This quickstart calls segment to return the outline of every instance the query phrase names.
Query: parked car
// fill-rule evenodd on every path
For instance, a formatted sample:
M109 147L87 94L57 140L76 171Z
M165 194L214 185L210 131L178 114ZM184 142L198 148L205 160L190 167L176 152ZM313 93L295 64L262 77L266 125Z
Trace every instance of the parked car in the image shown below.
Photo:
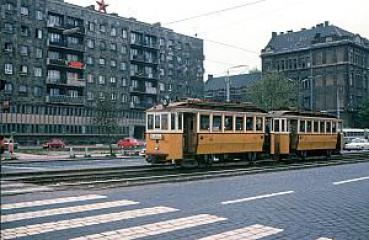
M141 141L134 138L123 138L125 139L121 139L117 142L117 146L120 148L127 149L132 149L137 148L143 146L144 146L144 142Z
M367 139L359 138L355 138L357 139L353 139L350 143L346 144L345 145L344 149L349 150L369 150L369 141Z
M43 148L65 148L65 144L62 140L57 138L54 138L50 140L43 144Z

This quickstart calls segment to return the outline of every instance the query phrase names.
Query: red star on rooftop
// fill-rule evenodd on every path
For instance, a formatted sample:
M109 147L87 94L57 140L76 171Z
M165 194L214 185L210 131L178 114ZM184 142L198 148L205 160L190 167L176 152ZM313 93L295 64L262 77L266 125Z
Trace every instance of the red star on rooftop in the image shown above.
M100 0L100 2L98 1L95 2L98 4L98 11L102 12L107 13L106 8L106 7L110 5L108 4L106 4L104 0Z

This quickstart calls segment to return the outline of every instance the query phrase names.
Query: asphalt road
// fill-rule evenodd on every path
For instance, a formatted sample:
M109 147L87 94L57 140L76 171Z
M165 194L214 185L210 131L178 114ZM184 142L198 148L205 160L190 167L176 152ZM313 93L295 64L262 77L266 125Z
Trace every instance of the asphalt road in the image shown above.
M50 170L71 170L82 169L114 167L129 166L133 166L148 165L143 156L132 156L130 157L115 159L93 160L88 160L76 159L76 160L42 161L25 162L17 164L18 163L2 163L1 170L2 173L27 172L52 171Z
M1 226L3 239L12 239L16 237L23 239L141 239L243 239L300 239L318 240L328 239L369 240L369 163L354 164L290 171L269 173L191 182L166 184L124 188L97 189L44 192L2 197L2 209Z

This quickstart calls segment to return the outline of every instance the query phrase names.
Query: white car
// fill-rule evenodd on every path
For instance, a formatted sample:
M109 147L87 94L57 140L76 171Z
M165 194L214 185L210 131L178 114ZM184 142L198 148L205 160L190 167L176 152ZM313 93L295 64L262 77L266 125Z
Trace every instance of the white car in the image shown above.
M369 150L369 141L367 139L359 138L355 138L357 139L353 139L350 143L347 144L346 143L344 148L347 150Z

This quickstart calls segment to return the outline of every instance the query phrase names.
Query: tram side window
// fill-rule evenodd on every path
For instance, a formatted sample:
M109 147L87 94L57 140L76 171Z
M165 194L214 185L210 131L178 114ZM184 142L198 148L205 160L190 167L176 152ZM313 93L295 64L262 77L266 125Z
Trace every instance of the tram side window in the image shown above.
M257 117L256 120L256 130L258 131L262 131L263 129L263 118L261 117Z
M307 132L311 133L312 131L312 121L307 121Z
M228 131L233 130L233 117L231 116L225 116L224 121L224 129Z
M280 130L280 123L279 119L274 119L274 132L279 132Z
M326 122L326 133L331 133L331 122Z
M161 114L161 129L164 130L168 130L168 114Z
M152 114L149 114L148 117L147 129L149 130L153 130L154 126L154 118Z
M281 121L281 132L286 132L286 121L287 120L283 119Z
M319 122L315 121L313 123L313 128L315 133L318 133L319 131Z
M236 130L243 130L244 120L244 118L242 117L236 117Z
M171 130L175 130L176 129L175 126L175 121L176 123L175 118L175 113L172 113L170 114L171 118Z
M332 122L332 133L336 133L337 131L337 126L336 122Z
M325 123L326 122L322 121L320 123L320 133L325 133Z
M182 116L183 114L182 113L178 113L178 130L182 130Z
M251 131L253 130L253 117L246 117L246 130Z
M220 131L221 129L221 121L222 117L220 116L213 116L213 123L212 130L215 131Z
M160 115L155 115L155 129L160 129Z
M210 126L209 127L210 123L210 119L209 115L201 115L200 118L200 129L203 130L209 130Z
M305 131L305 120L300 120L300 133L304 133Z

